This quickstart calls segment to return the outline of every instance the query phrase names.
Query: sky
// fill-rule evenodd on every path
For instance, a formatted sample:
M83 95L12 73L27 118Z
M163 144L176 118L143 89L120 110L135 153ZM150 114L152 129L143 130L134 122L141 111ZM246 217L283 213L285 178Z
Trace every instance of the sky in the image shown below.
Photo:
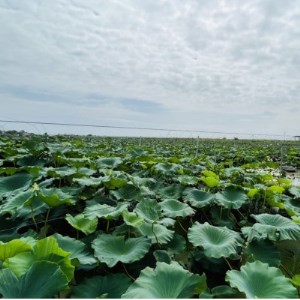
M124 127L163 128L167 131L153 131L137 129L121 129L29 124L17 124L0 122L0 130L16 129L39 133L60 133L143 136L213 136L257 137L261 134L289 137L300 134L300 1L288 0L185 0L32 0L28 1L12 0L0 0L0 120L7 120L85 124ZM188 130L184 132L168 131L172 130ZM197 133L190 130L203 131Z

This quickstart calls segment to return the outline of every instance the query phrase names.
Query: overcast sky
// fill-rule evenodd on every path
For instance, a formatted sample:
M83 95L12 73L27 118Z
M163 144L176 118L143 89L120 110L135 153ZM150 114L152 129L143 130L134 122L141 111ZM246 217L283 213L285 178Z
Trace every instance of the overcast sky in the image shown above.
M88 124L229 132L300 135L300 1L290 0L155 0L0 0L0 120L14 120ZM57 132L132 135L158 135L158 132L135 130L117 130L98 128L57 127L49 125L16 125L0 122L0 130L17 129L53 133ZM163 136L183 134L162 132Z

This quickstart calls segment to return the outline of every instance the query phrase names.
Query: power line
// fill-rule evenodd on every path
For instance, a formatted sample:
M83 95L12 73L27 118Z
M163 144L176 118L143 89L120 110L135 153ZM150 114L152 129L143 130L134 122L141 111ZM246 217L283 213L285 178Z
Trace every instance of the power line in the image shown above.
M212 131L181 129L174 129L156 128L144 127L122 126L105 125L89 124L70 123L50 122L28 121L6 120L0 120L0 122L5 123L12 123L31 124L48 125L61 126L84 127L102 128L119 129L142 130L154 131L177 132L202 133L215 134L221 134L226 135L224 134L241 135L255 136L286 137L292 137L294 136L274 134L254 133L246 133L232 132Z

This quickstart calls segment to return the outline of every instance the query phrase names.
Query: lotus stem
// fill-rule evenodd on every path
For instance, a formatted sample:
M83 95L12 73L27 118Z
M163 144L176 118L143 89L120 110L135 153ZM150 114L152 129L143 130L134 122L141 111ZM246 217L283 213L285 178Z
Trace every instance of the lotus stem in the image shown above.
M152 224L152 232L154 235L157 243L160 248L160 244L156 235L154 231L154 221Z
M31 206L31 214L33 222L35 226L36 231L38 231L38 228L37 223L35 219L34 212L32 204L31 204L30 208Z
M106 230L107 233L109 231L110 221L111 220L107 219Z
M224 258L225 260L231 271L232 270L233 270L232 266L231 265L227 259L226 258L225 256Z
M184 232L187 233L188 231L182 226L181 222L177 219L179 225Z
M124 264L125 263L122 263L124 270L128 277L132 279L134 282L135 280L135 278L130 275Z

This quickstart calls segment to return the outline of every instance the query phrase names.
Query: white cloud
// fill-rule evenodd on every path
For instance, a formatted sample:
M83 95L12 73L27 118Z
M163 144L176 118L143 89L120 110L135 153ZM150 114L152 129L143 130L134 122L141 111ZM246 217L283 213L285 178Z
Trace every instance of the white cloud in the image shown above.
M17 105L22 108L23 119L37 119L37 114L33 115L30 100L35 100L34 104L54 112L50 115L63 122L71 118L66 111L80 109L81 113L75 116L82 123L89 123L91 112L101 108L107 123L119 120L119 124L135 124L141 127L150 126L154 127L171 126L178 128L251 132L282 133L298 134L297 113L300 109L298 97L300 84L299 51L300 5L297 1L265 0L227 1L169 0L152 1L126 0L121 1L81 0L37 1L0 0L0 42L2 46L0 82L1 102L5 103L5 109L0 112L0 118L16 118L16 112L7 102L7 89ZM139 107L153 102L152 108L157 108L157 113L150 111L148 115L140 109L133 109L126 99L141 101ZM62 114L54 114L56 105L65 107ZM53 100L41 96L40 105L38 95L42 92L53 96ZM28 99L31 90L36 99ZM28 92L22 99L21 89ZM109 101L103 104L103 98ZM271 112L265 116L264 111Z

